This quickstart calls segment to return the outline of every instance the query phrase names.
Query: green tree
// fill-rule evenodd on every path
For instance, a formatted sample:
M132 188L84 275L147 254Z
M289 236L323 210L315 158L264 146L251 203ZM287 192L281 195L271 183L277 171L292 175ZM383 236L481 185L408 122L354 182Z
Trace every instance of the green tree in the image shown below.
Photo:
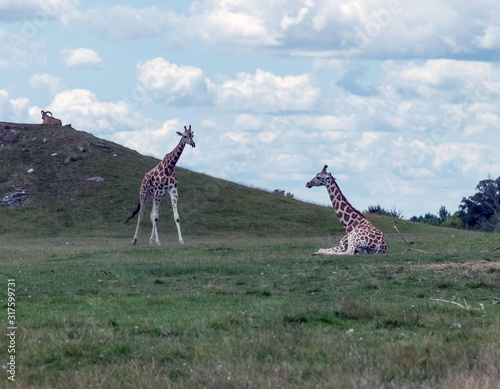
M439 208L438 216L441 223L441 224L443 223L451 217L450 212L443 206L441 206L440 210Z
M494 180L490 178L480 181L476 187L476 193L468 198L463 197L459 208L458 215L467 229L476 229L490 231L500 231L500 177Z

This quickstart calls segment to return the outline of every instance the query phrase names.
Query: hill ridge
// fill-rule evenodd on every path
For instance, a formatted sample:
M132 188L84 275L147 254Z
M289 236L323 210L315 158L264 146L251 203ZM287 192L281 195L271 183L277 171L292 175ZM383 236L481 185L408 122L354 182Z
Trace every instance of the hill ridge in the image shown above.
M146 156L111 141L104 140L86 132L75 129L70 125L54 126L39 124L0 122L0 198L16 189L25 190L30 194L28 200L20 207L0 207L0 228L2 232L15 232L21 229L33 233L47 233L76 232L107 229L111 227L121 234L126 229L128 235L132 232L131 227L120 226L137 204L140 183L144 174L160 160ZM176 166L176 171L179 178L179 210L183 232L199 234L228 231L260 235L270 232L277 234L300 233L326 234L341 231L334 218L333 211L325 207L307 203L185 169ZM159 224L160 234L175 233L169 199L162 201ZM145 217L143 232L150 228L149 217ZM104 182L87 181L93 177L102 177Z
M39 124L0 122L0 199L17 189L30 193L23 205L12 207L0 206L0 233L28 233L33 235L68 234L113 234L126 237L133 236L133 223L123 224L137 205L140 184L145 173L161 160L150 156L146 156L114 142L99 138L89 133L75 129L71 125L55 126ZM189 240L189 235L237 234L245 236L264 236L268 234L276 236L341 236L344 232L331 206L318 205L185 169L177 166L176 171L179 181L179 211L183 233ZM160 235L176 240L176 231L169 199L163 199L158 226ZM394 218L369 214L368 218L385 233L393 232ZM151 231L149 214L152 205L148 204L139 239L144 241ZM419 224L398 220L399 223L407 223L408 230L420 230ZM101 181L88 180L94 177L102 177Z

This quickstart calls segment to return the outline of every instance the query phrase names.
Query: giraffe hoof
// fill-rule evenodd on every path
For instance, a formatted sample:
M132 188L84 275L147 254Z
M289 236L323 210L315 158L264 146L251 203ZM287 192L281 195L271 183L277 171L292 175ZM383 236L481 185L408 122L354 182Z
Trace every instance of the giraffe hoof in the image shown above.
M180 246L181 245L185 245L184 241L182 239L180 240L179 241Z
M132 241L132 245L135 246L137 245L137 239L135 239Z

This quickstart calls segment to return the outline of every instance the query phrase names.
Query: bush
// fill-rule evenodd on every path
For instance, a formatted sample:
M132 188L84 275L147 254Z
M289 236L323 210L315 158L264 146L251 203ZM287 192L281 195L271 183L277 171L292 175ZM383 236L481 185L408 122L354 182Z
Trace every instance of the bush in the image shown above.
M463 229L464 224L460 217L459 218L458 213L454 213L456 214L451 215L446 221L441 224L441 226L451 228Z
M436 226L440 226L444 223L450 218L450 214L444 206L441 206L441 207L437 216L428 212L423 216L412 216L409 221L418 222L419 222Z
M388 210L382 208L380 204L375 205L369 206L366 212L369 213L382 215L387 216L394 217L398 219L402 219L403 215L402 211L398 210L395 208Z

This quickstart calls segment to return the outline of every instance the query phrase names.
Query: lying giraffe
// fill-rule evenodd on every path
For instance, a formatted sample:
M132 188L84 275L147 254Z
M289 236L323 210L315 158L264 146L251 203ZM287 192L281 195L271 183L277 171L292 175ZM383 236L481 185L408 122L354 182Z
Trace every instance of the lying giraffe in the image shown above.
M325 186L329 194L334 209L341 223L345 230L346 234L341 240L339 246L326 249L320 249L312 255L352 255L356 253L369 254L386 253L386 244L384 238L383 233L369 222L365 217L349 203L340 190L333 176L325 170L329 167L325 165L322 171L306 184L307 189L316 186Z
M132 244L137 245L139 226L144 212L145 204L149 196L153 195L153 206L150 217L153 226L150 241L151 245L160 245L157 229L157 223L159 215L159 209L162 198L167 194L170 196L180 244L184 244L181 232L179 215L177 208L178 193L177 188L177 178L174 168L182 153L186 144L191 145L194 149L195 143L193 140L194 134L191 130L191 125L188 130L184 125L184 133L176 132L181 138L178 144L173 151L166 155L158 165L145 174L140 189L140 200L136 210L132 214L126 221L125 224L139 212L137 225Z

